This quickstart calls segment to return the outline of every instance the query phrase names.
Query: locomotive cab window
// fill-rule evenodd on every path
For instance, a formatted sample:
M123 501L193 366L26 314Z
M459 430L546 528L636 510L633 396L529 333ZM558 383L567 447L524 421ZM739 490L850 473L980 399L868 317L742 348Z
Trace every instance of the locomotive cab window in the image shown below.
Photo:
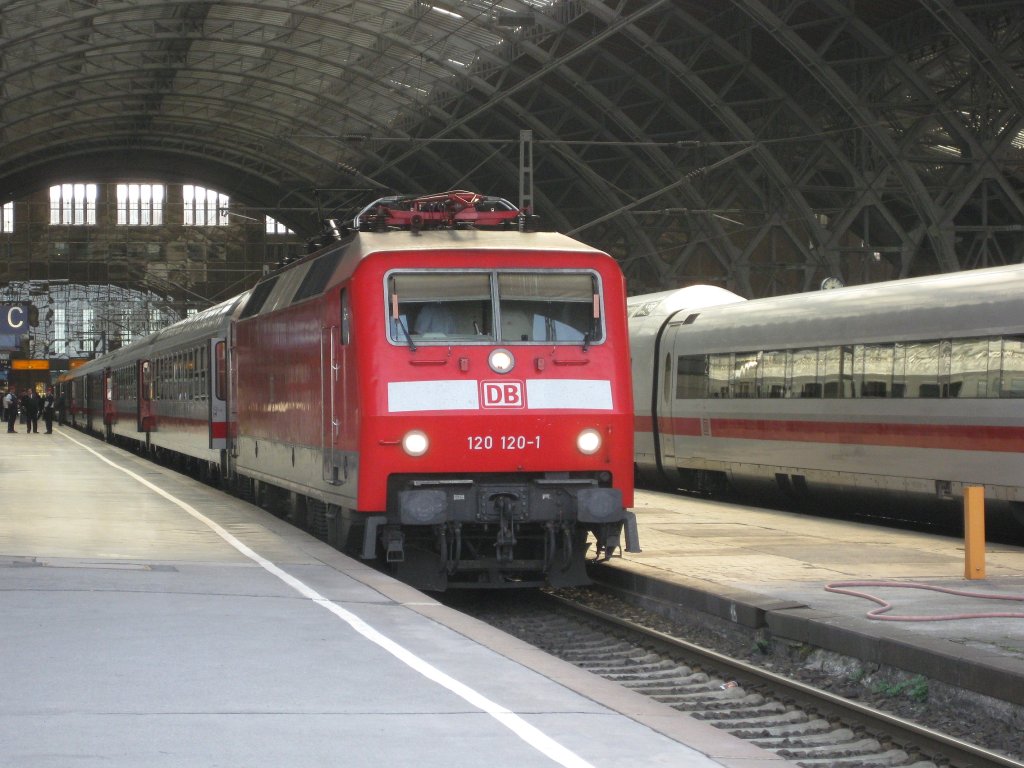
M388 335L394 344L504 343L554 343L588 344L603 341L602 305L596 277L589 273L515 273L422 271L393 273L387 278Z
M513 273L499 275L500 340L505 343L524 342L558 342L587 343L601 340L600 298L593 277L588 274L538 273Z
M490 280L488 273L419 272L394 274L389 278L389 338L395 342L448 343L452 341L480 341L493 340Z

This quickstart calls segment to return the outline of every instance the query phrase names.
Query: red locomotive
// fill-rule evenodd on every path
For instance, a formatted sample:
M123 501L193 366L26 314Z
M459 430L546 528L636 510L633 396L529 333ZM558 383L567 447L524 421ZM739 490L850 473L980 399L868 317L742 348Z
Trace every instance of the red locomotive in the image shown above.
M633 433L624 283L618 264L608 256L560 234L467 230L357 232L263 279L248 293L70 372L66 381L76 423L188 465L287 514L331 543L392 564L398 578L426 589L586 583L585 555L591 533L598 557L609 557L624 535L627 549L637 549L633 504Z

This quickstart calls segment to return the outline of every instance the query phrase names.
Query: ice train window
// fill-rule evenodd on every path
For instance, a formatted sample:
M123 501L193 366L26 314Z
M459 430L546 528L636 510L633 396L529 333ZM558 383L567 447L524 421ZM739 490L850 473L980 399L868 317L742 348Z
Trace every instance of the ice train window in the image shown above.
M818 378L818 349L813 347L808 349L799 349L791 351L791 379L790 388L794 397L807 398L818 398L822 396L822 386Z
M729 382L732 369L732 353L710 355L708 359L708 396L712 398L730 398Z
M903 398L907 393L907 387L905 379L906 372L907 350L907 345L902 343L897 343L893 345L892 388L891 398ZM916 394L910 394L911 398Z
M782 398L789 396L786 388L788 351L784 350L775 350L762 353L759 375L759 397Z
M707 393L707 381L706 376L707 364L705 355L694 355L690 356L680 356L677 361L676 394L676 399L683 399L704 398Z
M860 397L867 398L884 398L890 396L892 389L894 350L893 344L866 344L855 346L853 354L854 378Z
M1003 340L1001 387L1001 397L1008 398L1024 398L1024 337L1008 337Z
M905 344L906 354L906 366L904 378L906 386L906 397L937 398L941 396L939 377L940 347L939 342L913 342Z
M955 339L951 341L949 378L947 397L956 398L982 398L989 397L989 339Z
M853 346L842 346L840 347L827 347L819 350L819 371L823 386L823 397L828 398L849 398L854 396L853 385Z
M734 359L733 375L731 385L732 396L736 398L749 398L757 396L756 385L758 376L759 352L743 352L735 354Z

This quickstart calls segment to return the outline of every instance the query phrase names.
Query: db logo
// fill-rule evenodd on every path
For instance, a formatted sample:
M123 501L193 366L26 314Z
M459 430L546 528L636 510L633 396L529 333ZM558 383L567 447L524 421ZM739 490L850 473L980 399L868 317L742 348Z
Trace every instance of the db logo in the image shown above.
M522 381L481 381L483 407L490 408L524 408L525 402Z

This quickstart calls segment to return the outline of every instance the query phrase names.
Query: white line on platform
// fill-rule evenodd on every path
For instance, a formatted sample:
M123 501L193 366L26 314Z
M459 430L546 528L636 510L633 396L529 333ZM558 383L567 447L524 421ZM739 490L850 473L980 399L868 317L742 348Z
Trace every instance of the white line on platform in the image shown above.
M314 589L288 573L247 546L221 526L188 504L127 468L119 465L92 448L61 430L59 434L179 507L209 528L231 546L307 598L323 607L344 621L358 633L428 679L440 685L491 716L525 742L560 765L572 768L592 768L591 764L506 708L492 701L479 692L453 678L380 632L355 615L320 594Z

